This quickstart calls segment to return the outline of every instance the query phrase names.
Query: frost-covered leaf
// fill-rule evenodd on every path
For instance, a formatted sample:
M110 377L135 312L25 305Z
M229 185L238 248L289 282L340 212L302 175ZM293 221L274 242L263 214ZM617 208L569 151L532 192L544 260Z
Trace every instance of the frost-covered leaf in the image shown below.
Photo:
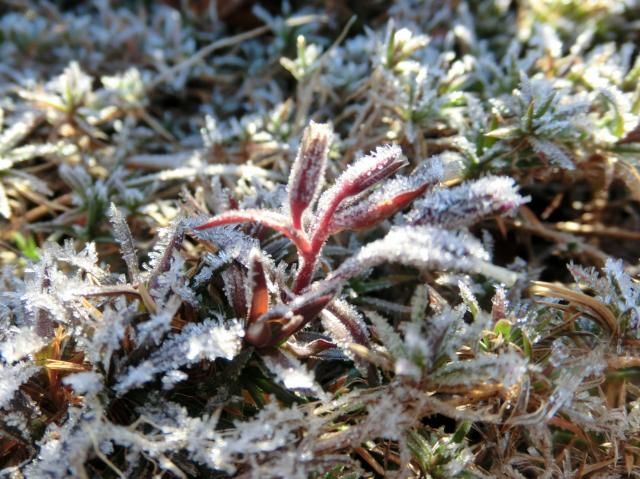
M88 394L95 395L103 389L104 378L95 372L86 371L88 372L82 372L76 373L66 376L63 380L64 384L71 386L77 394Z
M387 181L365 199L343 207L337 210L331 221L329 228L331 234L350 229L361 229L371 227L409 205L429 188L442 179L442 166L438 159L434 159L429 162L428 166L421 168L409 177L398 177Z
M138 260L133 237L124 217L117 207L112 203L109 210L110 220L113 227L114 236L120 245L122 256L127 266L131 281L135 282L139 281L140 272L138 266Z
M345 199L359 194L391 175L407 163L400 148L396 145L388 145L383 147L379 147L373 152L361 158L338 177L334 184L322 194L319 201L318 216L322 217L328 211L332 211Z
M402 339L398 333L394 330L393 326L389 324L388 320L374 311L367 311L366 313L367 317L372 323L376 330L376 334L380 339L382 343L389 351L393 357L401 358L406 356L406 351Z
M239 353L244 332L242 325L235 321L228 324L222 324L217 320L208 319L200 323L188 323L181 332L166 339L162 344L149 358L138 365L130 368L119 378L115 390L121 395L131 389L136 388L152 380L158 375L164 372L174 371L183 366L188 366L203 360L213 361L217 358L231 359Z
M449 228L459 228L471 225L490 215L511 213L528 200L519 194L515 182L512 178L489 176L453 188L441 189L430 193L422 199L415 202L413 208L406 216L407 223L415 224L439 225Z
M432 379L440 384L453 385L462 385L471 386L475 384L490 382L502 384L505 388L509 388L520 381L528 369L528 361L516 352L506 352L498 355L483 354L473 359L461 361L454 361L437 369L432 375Z
M573 162L567 153L563 148L548 140L541 140L531 136L528 140L533 149L538 153L542 154L547 159L551 162L565 169L569 169L570 170L575 168Z
M263 355L262 360L267 367L286 388L291 390L308 391L319 397L324 397L324 393L322 389L316 381L314 374L310 371L292 355L280 350L276 350L272 353Z
M12 327L2 333L0 345L0 357L8 364L18 361L40 350L45 344L44 340L30 327Z
M316 123L311 121L309 126L305 129L297 155L291 170L288 186L290 213L294 227L300 227L304 213L316 200L323 184L329 147L331 143L333 134L329 125Z
M368 244L355 255L346 261L326 280L330 283L352 277L370 268L386 262L402 264L419 268L432 269L452 269L483 274L511 285L517 278L516 274L495 266L488 262L489 257L479 241L467 234L461 232L455 233L435 227L428 226L410 227L412 226L394 227L383 239Z
M30 377L37 373L40 368L28 362L21 362L11 365L7 365L0 363L0 409L3 409L7 407L22 384L28 381Z

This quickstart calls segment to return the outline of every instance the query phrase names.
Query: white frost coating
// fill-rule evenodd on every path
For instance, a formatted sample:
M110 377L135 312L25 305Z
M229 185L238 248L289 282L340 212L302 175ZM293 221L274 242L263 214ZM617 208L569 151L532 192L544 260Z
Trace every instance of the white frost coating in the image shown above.
M176 295L172 295L169 299L163 306L161 310L151 315L149 320L139 323L136 327L137 334L136 343L141 344L149 340L159 344L164 334L169 331L172 320L181 305L181 298Z
M470 313L475 317L479 313L480 309L477 299L468 284L461 280L458 280L458 286L460 291L460 295L467 307Z
M612 291L611 298L606 302L611 302L615 300L616 309L629 316L628 326L634 333L637 337L639 331L640 321L640 288L634 283L629 275L624 270L623 260L608 258L603 269L609 281L610 287Z
M9 366L6 366L0 363L0 409L4 408L9 404L18 388L40 369L40 368L24 362Z
M397 263L418 268L462 270L481 274L491 277L507 284L513 284L517 279L517 274L488 263L489 255L478 240L469 234L462 232L453 232L430 226L405 226L393 228L384 238L373 242L364 247L354 256L345 262L331 275L327 279L328 284L350 278L372 267L385 262Z
M400 195L411 192L414 192L427 185L434 185L443 179L443 169L442 164L439 159L435 159L426 165L420 167L409 177L401 176L387 181L363 200L343 207L338 210L332 220L330 226L332 233L351 228L369 215L379 206L392 201Z
M228 328L211 321L208 321L189 328L185 327L181 338L184 337L184 343L187 347L185 352L187 360L191 363L204 359L212 360L218 357L228 359L232 359L240 350L243 333L243 328L239 323L235 322Z
M341 321L347 320L348 324L355 329L348 331L348 337L351 338L351 342L359 342L369 337L369 333L368 328L362 316L355 307L348 302L340 298L335 298L331 304L332 312L343 318Z
M595 268L585 268L571 263L568 268L575 280L580 286L593 289L596 293L596 299L609 306L615 313L621 326L633 333L636 337L640 337L640 288L625 271L623 262L619 260L608 258L602 270L604 274L602 278Z
M400 336L391 325L386 318L374 311L366 311L366 315L375 328L376 334L392 356L396 358L406 357L407 353L401 337Z
M215 244L221 251L217 254L220 261L223 264L230 262L235 259L248 268L250 264L248 260L250 251L260 243L254 238L249 236L238 230L236 225L227 225L214 228L210 228L205 230L194 230L191 234L200 239ZM218 268L219 264L214 261L213 264L214 268ZM205 221L194 221L194 224L201 224Z
M302 363L292 356L281 352L286 357L287 365L283 364L283 362L269 355L263 355L262 360L271 372L283 383L286 388L294 390L303 390L312 391L320 396L325 395L321 387L316 383L314 374L307 369Z
M348 196L352 196L362 192L388 176L392 174L406 163L402 156L402 151L400 147L396 145L386 145L377 147L375 151L365 156L349 167L337 179L333 186L324 192L320 198L318 211L322 214L335 197L346 189L351 190Z
M211 319L198 323L188 323L180 333L168 339L144 362L127 370L125 374L120 377L118 383L115 387L116 392L121 395L131 389L153 380L157 374L170 371L170 378L164 383L168 385L175 376L175 370L202 360L213 360L217 358L232 359L241 349L244 330L241 324L237 320L225 325Z
M81 372L72 374L63 378L63 383L72 387L77 394L96 394L103 389L104 381L104 377L94 372L89 371L85 372Z
M323 185L329 148L333 137L333 133L330 125L317 123L311 121L309 126L305 129L301 143L289 177L288 190L291 205L298 203L301 208L308 208L317 198Z
M25 357L36 352L42 348L46 343L34 330L28 327L17 328L13 326L7 333L2 343L0 343L0 357L7 363L13 363L20 360Z
M402 149L397 145L386 145L377 147L374 151L363 157L347 168L347 169L338 179L336 183L338 184L357 181L361 181L366 185L362 189L370 186L381 179L387 176L389 168L396 169L405 164L406 162L402 157Z
M432 192L421 200L415 202L413 208L405 217L409 224L427 224L438 225L449 228L459 228L468 226L487 216L494 214L507 214L512 212L521 205L528 201L528 197L523 198L517 191L517 186L511 177L488 176L456 187Z
M139 281L139 276L138 257L136 252L135 245L132 235L125 218L115 204L111 203L109 210L109 216L112 227L114 237L120 245L122 256L126 264L131 277L131 281L135 282Z
M559 410L569 403L580 386L587 377L593 374L600 374L607 367L606 362L603 358L603 353L601 349L597 349L581 357L570 366L566 365L563 369L560 369L560 374L555 383L556 387L553 393L549 397L546 415L547 420L554 416Z
M236 473L236 465L246 463L248 457L251 466L249 478L274 478L285 477L295 479L308 477L310 471L305 463L314 460L311 451L301 451L299 446L296 446L299 431L312 428L312 418L306 415L298 408L280 409L275 403L269 403L250 421L234 423L234 429L216 434L214 441L210 441L205 454L200 454L206 462L216 468L231 474ZM257 459L274 457L270 461L260 464ZM277 450L277 455L267 455Z
M186 262L183 256L179 252L174 250L171 255L169 268L157 276L157 286L151 289L151 293L154 298L161 300L171 291L181 297L183 301L187 302L193 305L198 305L197 300L193 291L186 283L186 276L184 272Z
M453 385L472 385L484 381L499 383L508 388L519 382L528 370L528 361L520 355L512 351L508 351L499 355L483 354L473 359L462 361L454 361L439 368L432 374L433 380L440 384Z
M410 411L400 405L411 397L409 392L400 385L389 392L389 394L379 396L378 400L367 406L368 412L368 416L373 419L368 423L369 428L365 437L380 437L393 440L400 440L411 423L415 420Z
M153 361L145 361L134 367L128 369L125 375L122 375L118 383L115 387L116 392L121 395L128 391L153 380L155 375L160 372Z
M77 252L73 241L66 239L62 247L54 243L47 243L45 247L52 258L57 261L67 263L91 275L97 280L106 280L110 275L98 265L99 260L95 244L94 242L88 242L81 251Z
M404 340L404 345L407 352L407 359L412 362L413 368L404 371L404 375L412 375L419 379L420 373L419 365L430 369L430 367L438 348L436 344L439 338L435 337L436 329L431 322L420 322L413 321L400 324L400 328L403 332ZM396 374L403 374L401 365L396 364Z
M168 372L164 375L162 379L163 389L168 390L172 389L176 384L187 379L188 379L188 375L180 370L174 370Z
M575 168L573 162L566 152L559 146L552 142L547 140L542 140L529 136L528 141L531 146L536 152L544 155L549 161L562 168L572 170Z
M631 432L636 433L640 430L640 400L635 400L629 404L630 408L627 417L627 430Z

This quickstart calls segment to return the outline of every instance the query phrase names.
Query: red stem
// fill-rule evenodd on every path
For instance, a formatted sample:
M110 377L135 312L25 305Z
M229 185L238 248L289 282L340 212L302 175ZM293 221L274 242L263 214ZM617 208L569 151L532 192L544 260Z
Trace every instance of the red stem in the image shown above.
M272 218L263 214L259 211L244 210L246 211L236 211L222 214L201 225L196 226L194 230L202 230L214 227L237 223L241 223L256 222L281 233L292 241L298 251L299 255L303 255L308 252L311 246L301 229L293 229L284 216L282 220L271 213Z
M308 249L305 253L299 249L300 257L300 266L293 285L293 292L297 294L301 293L311 282L316 265L323 245L329 234L329 226L332 218L336 210L347 194L343 191L335 195L319 219L317 227L313 230L311 240L307 242Z

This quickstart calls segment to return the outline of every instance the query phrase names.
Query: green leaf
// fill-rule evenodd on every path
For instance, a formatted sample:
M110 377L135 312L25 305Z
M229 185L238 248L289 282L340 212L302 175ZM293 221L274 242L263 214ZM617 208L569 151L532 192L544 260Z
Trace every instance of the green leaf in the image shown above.
M470 421L463 421L453 434L452 438L452 442L459 443L463 442L472 425Z
M36 242L34 238L31 234L25 237L21 233L17 232L13 234L12 238L20 252L23 256L34 261L38 261L40 257L38 249Z
M519 135L520 131L516 126L508 126L506 127L497 128L488 132L484 134L485 137L499 139L511 139L515 138Z
M501 319L495 324L494 331L495 333L503 336L507 340L509 340L511 336L511 322L505 319Z

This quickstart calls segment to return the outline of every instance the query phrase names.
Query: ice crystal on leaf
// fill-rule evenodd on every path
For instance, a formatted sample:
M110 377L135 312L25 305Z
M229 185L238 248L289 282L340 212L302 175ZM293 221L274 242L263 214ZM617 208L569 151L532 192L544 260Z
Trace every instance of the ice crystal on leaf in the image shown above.
M3 409L7 407L22 384L26 382L31 376L38 372L39 368L36 366L27 362L19 362L15 364L0 364L0 409Z
M407 164L398 145L384 146L361 158L339 175L334 184L319 195L328 152L330 133L327 127L312 123L305 131L289 180L289 215L266 209L247 209L226 211L195 227L197 236L199 231L235 223L257 223L276 231L291 240L298 252L299 265L292 289L293 295L315 289L315 294L324 294L340 288L345 281L383 263L396 263L428 269L454 269L483 274L509 284L515 280L515 275L491 264L487 253L476 239L462 232L454 233L435 226L406 226L394 228L383 239L372 242L346 261L323 281L313 285L314 274L321 257L323 247L329 236L344 230L370 228L408 206L435 185L444 176L439 158L434 158L407 177L388 178ZM429 224L458 227L471 224L490 214L500 214L512 211L526 201L517 192L509 178L487 178L463 186L451 192L434 193L417 202L416 208L408 215L409 223L422 225ZM251 325L253 332L246 337L250 341L259 341L259 346L267 346L262 341L274 341L276 336L269 340L270 322L266 319ZM302 219L306 211L313 206L319 194L317 207L308 226ZM294 332L309 322L308 318L294 328L295 321L289 320L291 327L280 330ZM464 219L447 219L447 215L460 215ZM366 192L374 187L378 188L367 196Z
M243 330L239 322L223 325L217 321L211 319L198 323L193 323L186 326L181 333L169 337L162 344L149 358L140 364L129 368L114 388L120 395L131 389L142 385L151 380L160 373L167 372L171 377L175 377L174 369L184 366L188 366L203 360L213 361L218 358L232 359L240 350Z
M590 103L585 95L570 97L560 85L554 85L550 80L539 78L531 78L521 70L519 88L513 91L513 96L505 101L496 101L495 108L501 116L513 117L514 123L496 128L485 134L490 137L504 140L525 139L533 150L552 163L566 169L574 169L574 161L566 152L564 144L570 144L578 139L580 135L588 126L587 114Z
M289 206L294 227L300 227L303 215L307 208L313 205L321 190L325 172L329 148L331 143L332 133L328 125L319 124L312 122L305 131L296 159L293 165L288 187L289 195Z
M135 477L347 478L358 477L500 477L623 476L635 473L640 415L635 380L640 332L640 293L633 266L606 256L613 251L629 261L637 228L640 59L637 46L637 6L632 2L557 0L522 2L495 0L359 2L269 2L269 9L249 1L162 2L152 7L105 1L86 2L5 2L0 19L0 223L0 476L36 478ZM559 255L587 264L568 266L576 284L568 284L557 262Z
M580 287L591 288L596 294L596 298L609 307L619 323L622 334L629 333L639 338L640 332L640 289L625 270L622 261L608 258L602 270L604 274L600 275L594 268L585 268L572 264L567 267Z
M516 274L490 264L487 252L479 241L470 235L463 232L452 232L432 226L403 226L393 228L386 236L365 246L355 255L343 263L327 280L329 282L352 277L382 263L397 263L427 269L449 269L470 271L492 277L509 284L514 283Z
M31 327L12 327L2 333L2 343L0 343L0 357L8 364L14 363L36 352L45 345L43 338L38 335Z
M101 376L93 372L82 372L80 373L75 373L64 378L64 383L72 387L77 394L89 394L94 395L102 390L104 381Z
M507 214L512 213L522 204L529 200L519 195L513 179L506 177L485 177L476 181L453 188L435 190L414 203L414 207L406 216L406 220L411 224L432 224L450 228L461 228L474 223L485 217L495 214Z

